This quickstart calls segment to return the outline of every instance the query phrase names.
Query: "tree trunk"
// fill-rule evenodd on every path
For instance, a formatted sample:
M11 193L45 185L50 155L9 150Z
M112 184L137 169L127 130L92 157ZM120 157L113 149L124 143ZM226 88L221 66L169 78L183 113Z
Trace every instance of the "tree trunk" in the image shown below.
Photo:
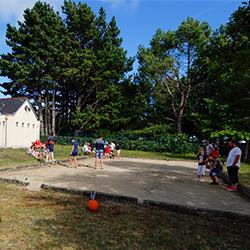
M248 158L248 154L249 144L247 140L246 143L244 156L244 161L246 162Z
M49 114L49 95L48 90L46 90L45 97L45 135L48 135L48 128L49 118L48 120L49 116L48 118Z
M43 117L42 102L42 98L41 94L38 94L38 113L40 124L40 131L41 135L44 135L44 131L45 133L44 128Z
M182 124L183 118L184 108L181 108L177 115L176 119L177 131L178 133L182 133Z
M76 109L81 110L81 106L83 97L81 94L77 97Z
M52 95L52 130L55 131L55 94L56 96L55 84L54 87Z

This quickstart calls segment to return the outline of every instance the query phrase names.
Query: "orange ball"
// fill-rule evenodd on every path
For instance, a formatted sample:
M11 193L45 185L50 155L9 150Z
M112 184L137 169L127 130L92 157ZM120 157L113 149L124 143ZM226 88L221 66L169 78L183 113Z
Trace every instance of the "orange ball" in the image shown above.
M87 204L87 208L92 211L97 211L99 209L100 205L98 201L93 199L90 199Z

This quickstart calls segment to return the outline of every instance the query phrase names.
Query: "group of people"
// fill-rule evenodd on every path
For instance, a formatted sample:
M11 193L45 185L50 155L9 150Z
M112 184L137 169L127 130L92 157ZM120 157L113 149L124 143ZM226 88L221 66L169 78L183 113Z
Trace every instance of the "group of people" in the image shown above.
M205 147L200 148L199 154L197 156L198 161L197 176L196 181L204 182L204 180L206 169L209 169L209 175L212 180L211 185L219 185L218 177L219 177L223 168L223 162L219 158L219 152L217 144L213 144L209 141L207 141ZM230 149L226 162L228 175L229 184L226 188L230 191L236 191L239 180L238 176L238 172L240 167L241 155L241 150L238 146L236 141L232 139L228 141L228 146Z
M32 142L31 146L27 149L26 153L36 158L37 159L41 160L45 159L46 164L47 163L56 161L54 157L54 146L56 139L56 135L54 131L51 131L51 133L47 140L44 144L39 140L37 140L34 142Z
M119 144L115 145L115 143L111 141L109 142L104 141L103 137L98 137L94 142L92 147L90 143L85 143L81 148L82 152L86 155L90 155L93 152L95 155L95 170L99 165L102 170L103 168L103 160L104 158L109 159L114 159L115 155L115 150L116 148L117 155L117 159L121 159L121 148ZM79 144L75 139L72 139L71 143L72 145L69 160L71 167L74 164L75 167L77 167L77 159Z

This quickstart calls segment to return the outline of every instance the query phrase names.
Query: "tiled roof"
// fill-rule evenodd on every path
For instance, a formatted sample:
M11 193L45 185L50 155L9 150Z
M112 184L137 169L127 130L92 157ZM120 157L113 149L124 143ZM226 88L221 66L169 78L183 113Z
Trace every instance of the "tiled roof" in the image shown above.
M26 97L18 97L16 98L0 98L0 115L11 114L15 113L27 99Z

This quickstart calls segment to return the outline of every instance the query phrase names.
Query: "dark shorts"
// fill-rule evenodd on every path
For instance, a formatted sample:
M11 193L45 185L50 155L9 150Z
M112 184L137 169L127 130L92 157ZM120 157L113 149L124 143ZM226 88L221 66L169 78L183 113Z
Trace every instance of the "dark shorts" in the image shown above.
M235 166L228 166L227 168L229 181L233 184L235 184L239 182L238 175L239 167Z
M54 150L54 144L51 144L48 146L49 152L53 152Z
M209 174L210 177L214 176L218 176L221 172L222 171L216 168L212 168Z
M78 154L78 152L77 151L73 151L71 155L72 156L77 156Z

